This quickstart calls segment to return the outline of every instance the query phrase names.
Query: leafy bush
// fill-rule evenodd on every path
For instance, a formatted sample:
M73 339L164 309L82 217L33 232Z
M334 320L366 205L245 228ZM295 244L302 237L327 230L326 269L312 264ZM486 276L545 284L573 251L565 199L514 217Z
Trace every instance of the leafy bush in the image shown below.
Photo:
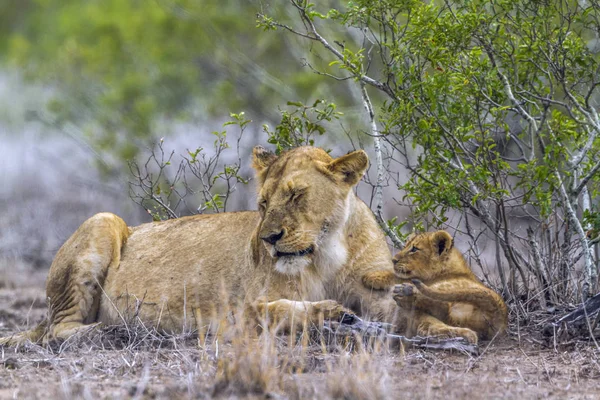
M597 32L600 28L600 7L595 2L503 0L490 2L481 0L430 2L416 1L352 1L339 8L324 8L303 0L290 0L304 26L299 30L277 21L275 17L259 15L258 25L268 30L283 30L324 47L329 52L330 66L337 66L339 72L317 71L340 80L355 80L361 88L363 103L372 114L368 90L385 96L371 125L376 148L381 140L392 153L394 161L404 166L409 175L396 180L404 202L412 206L415 229L454 224L454 228L470 236L471 256L483 266L479 243L485 238L497 243L497 270L505 295L534 295L541 305L575 294L586 294L597 289L597 243L586 235L597 217L600 183L600 119L597 113L600 81ZM331 31L330 25L342 26L355 33L356 41L340 43L322 32ZM458 212L461 218L448 218Z

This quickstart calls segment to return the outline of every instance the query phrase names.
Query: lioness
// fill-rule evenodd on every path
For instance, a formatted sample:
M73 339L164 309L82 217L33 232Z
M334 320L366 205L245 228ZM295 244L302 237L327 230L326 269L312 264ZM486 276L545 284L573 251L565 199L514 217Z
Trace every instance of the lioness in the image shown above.
M390 319L396 307L385 292L372 290L363 286L362 279L369 271L393 269L384 237L369 208L352 191L369 165L365 151L356 151L335 159L319 148L299 147L278 156L259 146L253 149L253 163L258 183L258 211L238 212L194 216L130 227L118 216L108 213L97 214L83 223L58 251L50 269L46 287L49 310L47 320L34 329L9 338L0 339L0 344L16 344L23 340L64 339L96 322L122 324L123 315L134 307L141 320L162 330L176 332L187 326L204 327L216 314L242 308L260 297L271 301L265 305L269 315L278 319L315 320L321 316L338 317L349 309L376 319Z
M453 239L449 233L444 230L416 235L409 239L404 248L393 257L395 274L388 271L367 273L363 278L365 285L379 289L389 287L398 281L402 282L393 288L393 297L400 307L400 313L414 312L406 329L405 335L462 337L472 343L477 343L478 339L489 339L505 330L507 325L507 308L503 300L497 293L483 285L472 272L460 251L453 246Z

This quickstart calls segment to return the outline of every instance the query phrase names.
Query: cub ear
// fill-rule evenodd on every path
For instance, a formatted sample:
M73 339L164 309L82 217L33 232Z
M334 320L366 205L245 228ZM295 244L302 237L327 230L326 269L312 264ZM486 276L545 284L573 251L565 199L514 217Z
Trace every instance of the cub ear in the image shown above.
M368 157L365 151L361 150L357 150L336 159L327 165L327 168L333 173L341 178L341 180L351 186L353 186L357 184L363 176L368 166Z
M447 232L442 229L434 234L433 239L433 245L439 256L447 255L453 246L453 239L451 235Z
M261 146L255 146L253 149L253 158L252 165L255 170L259 173L268 168L278 157L274 153L269 151Z

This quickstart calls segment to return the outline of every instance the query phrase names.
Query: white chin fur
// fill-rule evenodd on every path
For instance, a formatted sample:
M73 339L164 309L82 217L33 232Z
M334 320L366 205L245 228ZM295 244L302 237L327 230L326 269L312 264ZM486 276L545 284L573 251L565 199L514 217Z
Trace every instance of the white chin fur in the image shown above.
M344 226L347 222L352 208L352 203L354 199L353 194L349 193L344 205L343 216L337 228L327 233L327 235L320 237L315 250L314 261L321 271L327 274L332 274L338 271L346 262L348 255L348 251L344 233Z
M289 256L280 257L275 264L275 268L278 272L289 275L299 275L311 262L309 257Z
M319 265L320 269L327 273L335 273L346 263L348 252L344 238L343 232L339 231L331 234L330 236L322 240L315 252L315 264Z

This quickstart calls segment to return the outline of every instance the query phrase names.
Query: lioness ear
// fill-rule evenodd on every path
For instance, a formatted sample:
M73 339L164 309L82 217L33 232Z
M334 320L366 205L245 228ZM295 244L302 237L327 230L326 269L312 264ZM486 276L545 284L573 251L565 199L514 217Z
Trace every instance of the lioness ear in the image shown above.
M361 150L358 150L345 155L334 160L326 167L335 174L341 177L342 181L352 186L357 184L364 174L368 166L368 157L365 151Z
M252 165L255 170L259 173L268 168L278 157L273 153L261 146L255 146L253 149L253 160Z
M434 234L433 239L433 243L434 247L439 255L441 256L448 253L453 247L453 239L451 235L446 231L440 230Z

